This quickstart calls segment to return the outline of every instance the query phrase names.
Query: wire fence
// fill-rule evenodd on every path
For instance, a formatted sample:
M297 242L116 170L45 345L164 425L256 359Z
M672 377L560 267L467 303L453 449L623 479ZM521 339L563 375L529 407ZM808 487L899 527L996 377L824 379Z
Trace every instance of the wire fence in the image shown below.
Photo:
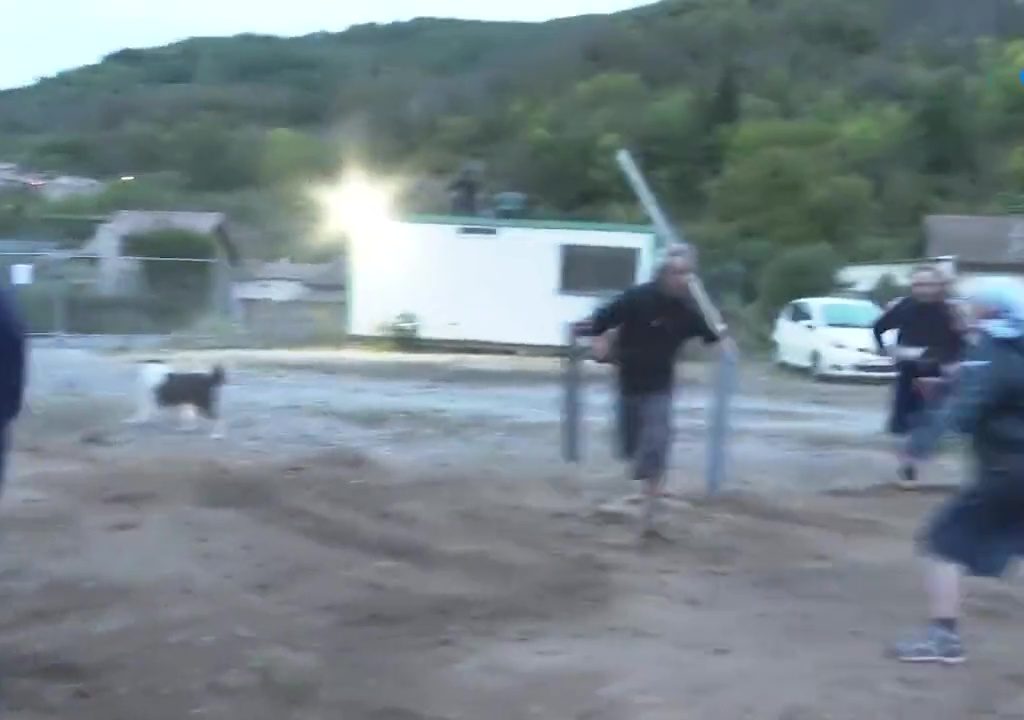
M219 259L159 258L83 255L59 253L0 253L0 276L15 296L31 334L39 336L92 335L162 335L187 332L211 320L226 320L232 317L231 275L227 263Z

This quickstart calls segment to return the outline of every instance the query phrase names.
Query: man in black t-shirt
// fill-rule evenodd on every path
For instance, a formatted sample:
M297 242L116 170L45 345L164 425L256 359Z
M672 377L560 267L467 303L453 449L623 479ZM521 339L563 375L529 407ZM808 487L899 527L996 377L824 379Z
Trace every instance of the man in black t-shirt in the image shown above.
M922 380L926 383L949 372L960 359L964 344L962 324L956 310L948 300L947 279L933 266L921 266L914 271L911 280L912 294L891 304L874 325L874 335L879 348L889 353L896 360L899 373L895 384L888 431L901 439L911 433L924 421L924 415L933 404L922 392ZM901 443L899 451L899 483L905 487L913 487L917 479L917 463L905 453ZM898 330L897 344L888 348L884 346L883 335L892 330Z
M689 282L694 271L694 256L690 249L684 247L671 249L653 281L630 288L598 311L589 325L589 334L594 335L594 355L599 360L613 358L617 368L619 449L622 457L633 465L633 478L642 482L645 497L644 534L654 534L653 516L656 499L662 494L672 437L672 403L675 363L681 347L688 339L701 338L708 344L720 342L725 350L734 350L731 340L721 338L707 323L689 292ZM615 347L610 347L612 334Z

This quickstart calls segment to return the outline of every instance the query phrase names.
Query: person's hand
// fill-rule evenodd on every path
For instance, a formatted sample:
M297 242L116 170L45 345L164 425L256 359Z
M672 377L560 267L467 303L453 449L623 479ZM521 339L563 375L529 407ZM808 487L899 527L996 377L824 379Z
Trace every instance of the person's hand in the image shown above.
M891 357L896 361L907 362L917 360L922 356L923 352L920 348L915 348L898 345L894 345L889 347L888 351Z
M587 320L583 320L572 323L572 331L578 338L589 334L591 326L591 321Z
M607 362L611 354L612 338L612 331L609 331L599 336L592 337L591 350L592 354L595 360L599 362Z

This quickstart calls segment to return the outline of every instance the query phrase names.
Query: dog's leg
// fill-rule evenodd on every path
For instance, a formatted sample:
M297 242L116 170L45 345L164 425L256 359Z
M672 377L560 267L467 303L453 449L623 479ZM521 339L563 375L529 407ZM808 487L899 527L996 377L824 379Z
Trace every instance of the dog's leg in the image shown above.
M139 394L137 402L137 408L134 415L125 420L125 423L134 425L147 423L151 420L155 410L155 403L150 393L144 389Z
M226 434L226 424L223 418L222 410L223 400L223 387L213 387L204 405L200 407L200 410L205 417L211 421L211 438L219 440L224 438Z
M196 408L191 405L183 405L180 410L181 428L187 431L193 431L196 427Z

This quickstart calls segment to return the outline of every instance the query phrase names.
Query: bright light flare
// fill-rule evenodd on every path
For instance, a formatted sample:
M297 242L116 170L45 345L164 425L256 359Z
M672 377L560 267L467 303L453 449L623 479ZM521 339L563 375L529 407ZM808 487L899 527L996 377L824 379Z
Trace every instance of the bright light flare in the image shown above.
M320 208L324 229L329 233L341 233L356 241L374 236L393 218L396 189L384 181L370 179L362 170L353 170L346 173L335 183L314 190L314 196Z

